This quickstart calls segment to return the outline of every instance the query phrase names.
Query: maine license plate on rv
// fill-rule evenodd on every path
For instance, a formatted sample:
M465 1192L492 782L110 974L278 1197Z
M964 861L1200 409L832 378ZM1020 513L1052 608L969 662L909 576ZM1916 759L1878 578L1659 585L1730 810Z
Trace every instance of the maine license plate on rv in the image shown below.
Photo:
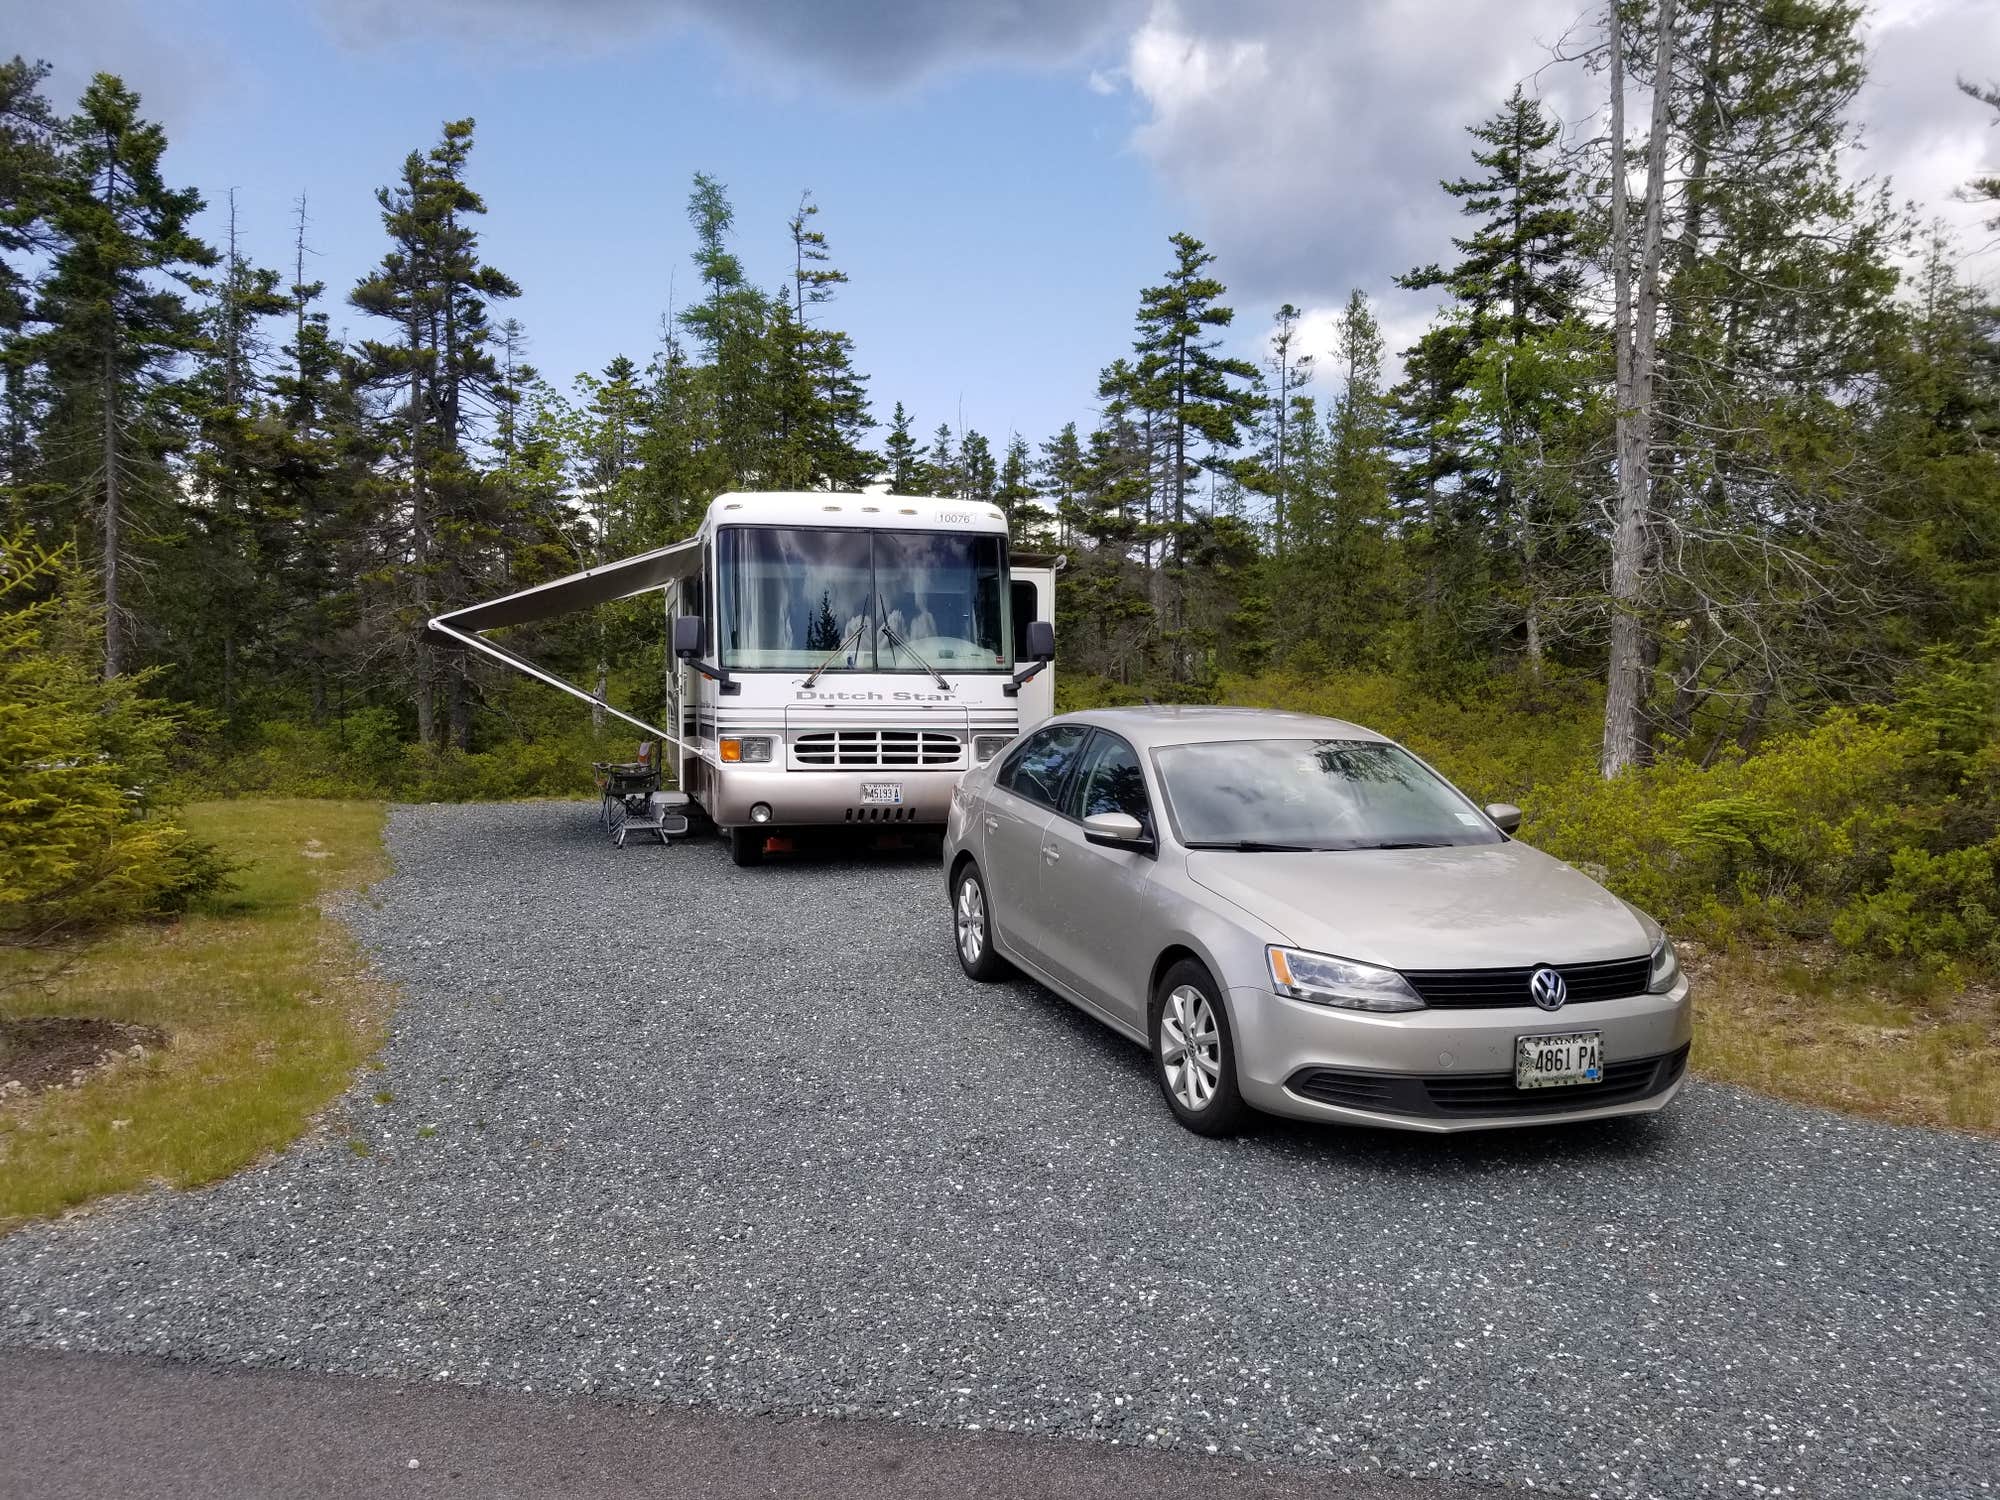
M901 805L903 801L902 783L886 782L863 782L861 786L861 801L865 804Z
M1525 1036L1517 1038L1516 1087L1526 1089L1600 1082L1604 1074L1600 1033L1592 1031L1555 1035Z

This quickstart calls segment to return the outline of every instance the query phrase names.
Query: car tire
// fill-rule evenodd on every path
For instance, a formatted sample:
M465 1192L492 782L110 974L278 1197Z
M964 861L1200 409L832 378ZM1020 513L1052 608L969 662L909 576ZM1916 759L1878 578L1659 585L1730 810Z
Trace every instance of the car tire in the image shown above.
M1186 958L1172 965L1161 978L1149 1009L1149 1034L1155 1077L1172 1112L1186 1129L1206 1137L1226 1137L1242 1129L1248 1113L1238 1085L1232 1033L1220 989L1202 963Z
M955 952L966 975L977 982L992 983L1007 977L1013 969L994 949L990 905L981 873L975 863L968 862L955 879L952 889Z
M763 829L739 826L727 830L731 858L734 864L740 867L755 867L763 862L766 850L767 834Z

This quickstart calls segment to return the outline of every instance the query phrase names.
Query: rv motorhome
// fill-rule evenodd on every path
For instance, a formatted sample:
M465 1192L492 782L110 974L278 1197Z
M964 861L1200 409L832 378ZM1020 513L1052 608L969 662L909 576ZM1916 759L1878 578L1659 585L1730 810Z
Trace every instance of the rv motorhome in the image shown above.
M1053 590L1059 559L1010 554L1005 517L985 502L891 495L803 492L721 494L691 539L437 618L432 629L614 714L663 741L681 791L726 835L739 865L761 860L771 834L811 826L942 827L958 777L1053 711ZM664 728L644 722L482 636L483 632L655 591L662 590L669 640Z

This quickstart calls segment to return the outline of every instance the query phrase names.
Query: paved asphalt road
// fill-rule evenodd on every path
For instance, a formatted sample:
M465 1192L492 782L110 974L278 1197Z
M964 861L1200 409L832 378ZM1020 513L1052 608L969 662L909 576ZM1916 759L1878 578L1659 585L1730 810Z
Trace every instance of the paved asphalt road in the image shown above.
M409 1411L451 1413L449 1387L660 1401L673 1409L756 1418L857 1418L893 1447L909 1428L1095 1439L1219 1467L1253 1465L1608 1497L1791 1496L1918 1500L1994 1494L2000 1462L2000 1143L1881 1127L1698 1083L1661 1119L1444 1140L1276 1123L1230 1143L1205 1142L1174 1127L1139 1052L1028 983L975 987L957 971L936 866L905 857L854 857L735 870L718 844L611 850L583 807L543 805L402 808L390 826L397 873L351 913L377 963L406 986L391 1042L323 1132L203 1193L158 1193L0 1239L0 1344L377 1377L439 1391Z
M1228 1500L1475 1500L1497 1492L1463 1485L1279 1471L1077 1440L940 1432L891 1423L755 1417L581 1397L553 1397L271 1372L221 1371L142 1358L0 1350L0 1491L13 1500L208 1500L223 1495L273 1500L340 1495L440 1500L450 1497L621 1500L653 1495L681 1500L929 1500L1118 1500L1137 1495Z

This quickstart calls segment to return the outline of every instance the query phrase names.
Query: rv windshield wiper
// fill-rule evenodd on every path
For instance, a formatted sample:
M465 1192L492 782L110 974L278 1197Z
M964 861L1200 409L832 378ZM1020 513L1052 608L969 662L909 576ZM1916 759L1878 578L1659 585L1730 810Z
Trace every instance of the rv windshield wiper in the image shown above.
M919 654L888 624L885 612L882 630L892 646L906 653L934 678L941 690L949 692L952 686L937 668L932 665Z
M1251 840L1232 840L1228 841L1189 841L1184 847L1195 850L1212 850L1234 852L1317 852L1320 846L1310 846L1297 844Z
M846 653L856 643L868 623L869 617L865 611L854 627L831 655L811 671L801 684L801 689L811 689L819 677L831 666L834 661Z

